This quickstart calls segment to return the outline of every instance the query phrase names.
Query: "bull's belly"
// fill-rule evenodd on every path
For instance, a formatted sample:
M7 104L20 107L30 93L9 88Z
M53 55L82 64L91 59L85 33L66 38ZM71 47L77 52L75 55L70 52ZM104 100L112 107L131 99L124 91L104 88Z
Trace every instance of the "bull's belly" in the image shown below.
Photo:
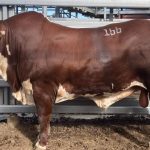
M61 85L59 86L58 91L57 97L55 101L55 103L59 103L65 101L72 100L74 99L82 96L83 97L88 98L94 101L98 106L102 108L106 108L113 104L114 103L134 93L135 90L136 89L131 87L138 86L144 88L146 88L142 83L137 81L133 81L126 89L123 89L116 93L111 94L111 96L104 96L99 93L94 94L90 94L88 93L83 95L81 94L79 95L72 93L67 92L65 88ZM30 105L34 104L33 96L33 92L32 85L29 80L25 81L24 81L22 85L23 85L23 88L17 92L12 94L14 97L23 104L27 104Z
M70 93L65 89L66 88L61 85L59 85L58 93L56 98L55 103L58 103L63 102L68 100L72 100L76 98L83 97L93 99L95 97L99 97L97 96L101 97L98 95L102 95L99 93L93 94L87 93L83 95L84 94L78 94L71 92L73 93Z
M69 94L61 84L59 87L58 93L55 103L59 103L67 100L72 100L79 97L84 97L90 99L94 101L98 107L104 108L108 108L109 106L122 99L129 96L135 92L136 90L136 89L132 87L137 86L144 88L146 87L141 83L137 81L133 81L129 86L124 89L120 90L120 91L115 93L111 93L110 96L106 96L100 93L93 94L89 94L89 93L82 95L81 93L80 95L74 94Z
M23 88L18 91L14 93L12 93L12 94L17 101L20 102L25 105L33 105L34 103L33 96L33 92L31 83L30 83L28 79L27 81L23 82L22 86ZM92 99L98 98L102 97L98 95L100 95L100 93L94 94L90 94L88 93L83 95L81 94L70 93L61 85L59 85L59 86L56 99L55 102L56 103L60 103L65 101L72 100L74 99L82 96L83 97L89 98Z

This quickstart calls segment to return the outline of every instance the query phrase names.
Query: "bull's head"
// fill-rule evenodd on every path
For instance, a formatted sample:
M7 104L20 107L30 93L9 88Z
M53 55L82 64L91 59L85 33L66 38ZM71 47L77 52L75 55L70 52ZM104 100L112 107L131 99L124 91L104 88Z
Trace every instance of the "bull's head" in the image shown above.
M0 21L0 77L4 78L3 79L7 81L7 70L8 66L7 57L4 56L3 52L6 48L4 47L6 46L4 42L4 39L6 38L2 38L6 36L6 28L3 22L4 21Z
M0 36L1 38L4 34L5 36L5 30L1 30L0 32Z
M4 23L3 25L3 21L0 21L0 39L4 36L5 36L6 33Z
M4 38L6 34L6 29L4 24L3 21L0 20L0 52L2 52L4 48L3 41Z

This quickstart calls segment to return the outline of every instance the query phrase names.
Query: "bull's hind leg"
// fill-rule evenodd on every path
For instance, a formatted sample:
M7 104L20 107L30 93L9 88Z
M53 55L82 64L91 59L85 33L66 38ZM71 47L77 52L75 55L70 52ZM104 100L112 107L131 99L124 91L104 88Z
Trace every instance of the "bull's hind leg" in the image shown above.
M40 131L39 135L38 140L35 146L35 149L42 150L46 149L46 147L48 140L48 135L50 128L50 115L52 111L52 101L55 99L56 95L56 91L54 87L55 86L46 82L37 81L33 83L33 95L35 103L37 110L40 127Z

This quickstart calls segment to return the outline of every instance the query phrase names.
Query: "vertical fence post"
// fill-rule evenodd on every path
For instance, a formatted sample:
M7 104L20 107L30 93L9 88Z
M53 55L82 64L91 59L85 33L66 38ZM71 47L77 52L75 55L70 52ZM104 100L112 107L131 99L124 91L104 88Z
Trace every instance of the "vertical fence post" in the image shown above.
M21 12L25 12L26 10L26 9L25 5L22 5L21 8Z
M104 21L108 20L107 19L107 9L108 8L104 7Z
M3 89L4 89L3 93L3 97L4 105L8 105L8 99L9 101L8 94L8 87L4 87Z
M42 12L45 18L46 16L47 18L47 6L43 6L42 8Z
M113 8L110 8L110 12L109 19L111 21L113 21Z
M60 7L56 7L55 10L55 18L59 18L60 16Z
M0 105L3 105L4 101L4 91L2 87L0 87Z
M3 17L2 16L2 6L0 6L0 19L1 21Z
M12 6L8 8L8 17L11 17L15 15L15 10L14 6Z
M8 11L7 6L2 6L2 19L4 20L8 18Z

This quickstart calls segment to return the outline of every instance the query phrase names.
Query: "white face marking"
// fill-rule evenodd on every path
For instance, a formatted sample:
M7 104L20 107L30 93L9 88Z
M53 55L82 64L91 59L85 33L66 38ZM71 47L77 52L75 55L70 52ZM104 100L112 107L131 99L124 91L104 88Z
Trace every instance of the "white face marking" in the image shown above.
M6 49L9 56L11 55L9 47L9 44L6 44Z
M5 57L0 53L0 75L6 82L7 80L7 75L8 61L6 57Z
M30 104L28 105L34 104L33 95L33 90L32 85L30 81L30 79L27 80L22 83L22 89L21 89L18 91L14 93L11 94L19 101L23 104L25 104L23 105Z
M3 30L0 31L1 35L5 35L7 33Z
M104 29L105 35L103 36L111 36L122 33L122 28L116 27L112 29L111 28L107 29Z

